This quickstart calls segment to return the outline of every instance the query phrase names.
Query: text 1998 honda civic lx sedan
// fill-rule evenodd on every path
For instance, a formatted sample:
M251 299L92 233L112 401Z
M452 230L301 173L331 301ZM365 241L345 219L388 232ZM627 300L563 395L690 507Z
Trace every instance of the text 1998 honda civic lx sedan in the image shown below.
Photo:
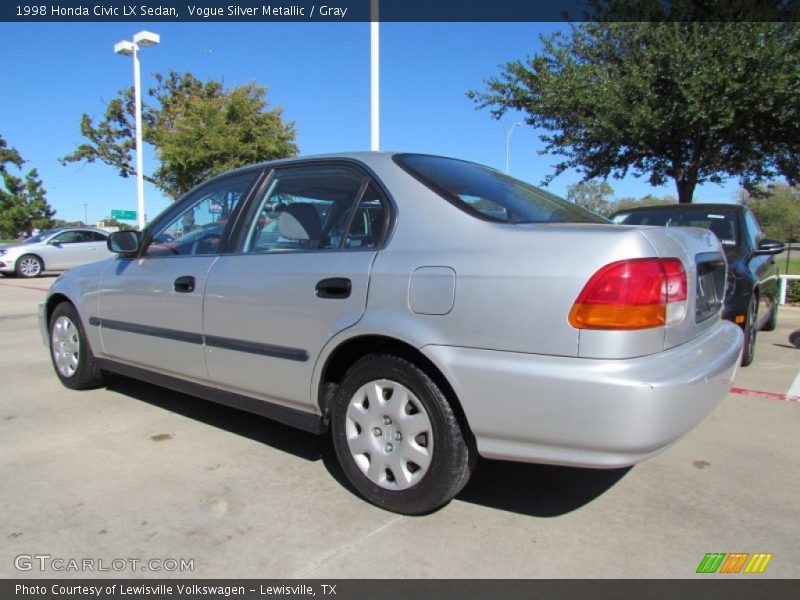
M468 481L477 457L610 469L633 464L660 452L694 427L720 403L730 388L742 349L742 329L720 319L727 265L718 239L702 229L617 226L559 198L486 167L454 159L416 154L355 153L263 163L221 175L194 189L155 219L143 233L116 232L108 240L117 257L75 269L57 279L41 309L41 322L58 378L72 390L100 386L111 371L269 417L316 434L330 430L336 453L350 482L367 500L390 510L410 514L428 512L448 502Z

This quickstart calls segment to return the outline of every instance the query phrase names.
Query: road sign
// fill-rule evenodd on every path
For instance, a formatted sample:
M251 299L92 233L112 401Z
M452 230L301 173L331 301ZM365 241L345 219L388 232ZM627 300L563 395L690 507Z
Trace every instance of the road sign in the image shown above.
M137 211L121 210L111 210L111 217L118 220L128 220L135 221L137 218Z

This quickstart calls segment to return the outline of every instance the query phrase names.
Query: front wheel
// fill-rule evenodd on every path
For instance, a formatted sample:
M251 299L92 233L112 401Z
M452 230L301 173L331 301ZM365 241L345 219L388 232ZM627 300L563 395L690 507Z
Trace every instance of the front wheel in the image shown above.
M429 512L447 503L461 490L470 477L473 464L467 435L447 399L435 382L425 372L406 360L390 355L371 355L362 359L349 369L337 391L333 407L331 424L333 441L338 459L348 479L363 497L382 508L404 514L419 514Z
M777 328L778 306L777 298L773 298L771 304L770 314L769 318L766 323L762 329L764 331L773 331Z
M758 313L757 314L758 299L754 293L750 299L747 312L746 320L744 326L744 348L741 362L741 366L745 367L751 364L754 358L757 331Z
M63 385L71 389L80 390L97 388L105 384L107 374L95 366L94 356L77 312L73 305L67 302L63 302L54 309L50 321L50 350L52 362L58 377Z
M26 254L19 258L16 265L16 274L25 278L33 278L41 276L44 269L43 261L37 256L30 254Z

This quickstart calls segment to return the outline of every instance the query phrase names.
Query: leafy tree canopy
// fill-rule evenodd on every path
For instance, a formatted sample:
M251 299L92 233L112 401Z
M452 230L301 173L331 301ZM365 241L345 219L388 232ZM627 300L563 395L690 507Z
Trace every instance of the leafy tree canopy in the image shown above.
M598 180L584 181L568 186L567 191L567 199L573 203L599 214L605 214L610 204L613 193L613 189L606 181Z
M486 80L487 89L467 93L480 108L489 107L497 119L510 109L527 113L526 123L543 131L544 152L561 157L548 181L570 167L577 169L585 179L646 175L653 186L674 180L680 202L691 202L696 185L733 176L749 187L762 180L784 175L790 182L800 181L800 29L795 22L733 22L742 2L704 1L700 19L688 1L643 0L636 2L591 2L594 21L571 25L570 31L542 37L543 51L523 61L513 61L502 67L499 75ZM782 5L778 0L766 4Z
M800 241L800 188L776 183L777 185L759 186L747 201L748 205L753 211L767 237L785 241Z
M143 140L154 146L159 163L155 170L143 178L161 189L170 197L176 198L207 178L234 168L261 161L293 156L298 152L294 123L283 121L281 108L267 109L266 88L250 83L228 90L218 80L203 82L190 73L171 72L167 75L155 74L156 85L148 91L149 102L143 103ZM96 121L86 114L81 117L80 131L86 140L75 151L61 159L62 163L101 161L117 169L121 177L135 176L135 129L133 88L126 88L108 103L103 118Z
M22 178L13 174L13 170L20 170L25 162L15 148L8 147L7 142L0 135L0 176L2 183L0 190L0 238L12 239L22 235L29 235L33 229L45 229L52 226L55 211L48 204L45 191L36 169L31 169Z

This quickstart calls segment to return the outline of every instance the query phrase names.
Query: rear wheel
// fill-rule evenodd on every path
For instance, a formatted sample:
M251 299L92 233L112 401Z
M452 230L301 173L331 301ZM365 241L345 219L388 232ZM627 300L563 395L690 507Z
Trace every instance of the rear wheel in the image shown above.
M50 321L50 350L52 362L56 373L63 385L71 389L79 390L90 389L102 386L106 383L107 374L95 366L94 356L86 336L78 314L73 305L67 302L62 302L53 311Z
M19 258L16 265L16 274L22 277L29 278L33 278L38 277L43 273L44 267L42 260L37 256L30 254L26 254Z
M419 514L429 512L447 503L462 489L470 477L473 463L466 435L450 404L435 382L423 371L408 361L391 355L371 355L360 360L346 373L335 398L331 422L333 441L339 462L350 482L363 497L382 508L404 514Z
M747 366L751 364L754 358L757 329L757 324L758 316L757 312L758 300L754 293L750 299L744 329L745 340L744 341L744 348L741 363L742 366Z

